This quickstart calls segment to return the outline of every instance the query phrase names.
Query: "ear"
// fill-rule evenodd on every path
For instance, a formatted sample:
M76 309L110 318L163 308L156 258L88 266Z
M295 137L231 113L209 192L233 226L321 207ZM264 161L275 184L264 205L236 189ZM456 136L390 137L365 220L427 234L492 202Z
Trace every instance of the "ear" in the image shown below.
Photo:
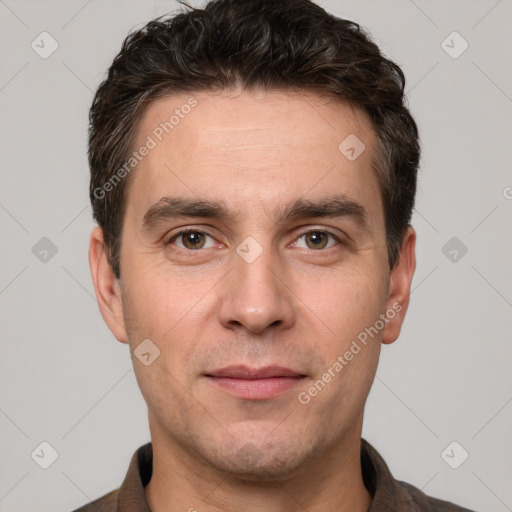
M411 285L416 265L415 251L416 233L413 227L409 226L403 241L399 256L399 260L397 264L391 271L390 282L387 303L386 315L388 319L382 335L382 343L387 344L393 343L398 337L408 308Z
M101 228L95 227L91 234L89 250L89 263L97 300L99 308L105 322L118 341L126 343L128 339L126 333L122 304L121 289L106 255L103 233Z

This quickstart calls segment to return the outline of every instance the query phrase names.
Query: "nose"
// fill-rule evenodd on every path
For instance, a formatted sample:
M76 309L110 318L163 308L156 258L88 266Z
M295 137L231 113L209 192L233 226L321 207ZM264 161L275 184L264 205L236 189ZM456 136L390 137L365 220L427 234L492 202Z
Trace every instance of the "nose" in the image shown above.
M272 254L271 249L265 248L255 260L245 259L236 252L233 256L233 270L226 275L227 282L219 310L220 321L224 327L232 329L236 326L242 326L252 333L256 334L261 333L270 327L288 328L294 323L293 294L286 282L285 272L277 255Z

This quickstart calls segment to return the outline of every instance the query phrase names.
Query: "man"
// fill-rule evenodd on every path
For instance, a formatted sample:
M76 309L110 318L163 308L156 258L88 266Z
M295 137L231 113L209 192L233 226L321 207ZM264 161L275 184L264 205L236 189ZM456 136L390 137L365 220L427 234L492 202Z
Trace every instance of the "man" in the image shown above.
M333 17L309 0L217 0L174 16L157 19L128 36L95 97L90 114L91 201L98 226L91 235L89 258L100 311L117 340L129 344L138 383L147 403L151 441L135 452L122 487L78 510L85 511L156 512L242 510L375 512L386 511L462 511L467 509L428 496L411 485L395 480L378 452L361 437L364 406L376 372L381 346L397 340L407 308L415 264L415 232L410 225L420 150L416 125L404 104L404 75L398 66L385 58L356 23Z

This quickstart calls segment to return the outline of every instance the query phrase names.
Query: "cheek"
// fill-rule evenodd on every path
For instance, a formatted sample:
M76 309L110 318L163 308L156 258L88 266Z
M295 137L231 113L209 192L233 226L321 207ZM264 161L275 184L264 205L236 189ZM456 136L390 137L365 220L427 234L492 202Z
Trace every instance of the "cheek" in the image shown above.
M372 268L367 267L362 269L354 268L333 272L314 283L313 287L303 289L302 296L305 304L310 305L317 315L334 333L339 345L343 345L355 338L364 329L374 324L385 307L386 291L386 281ZM343 347L338 345L338 349Z
M208 314L205 310L214 295L207 292L211 289L210 281L204 276L192 276L190 272L175 270L164 264L158 264L147 267L137 266L135 257L133 263L126 273L127 279L123 287L123 301L125 321L129 342L133 351L142 340L149 339L154 342L160 351L159 364L166 362L166 367L174 373L173 367L184 370L186 361L194 351L201 338L200 333L204 328L204 323Z
M165 274L156 266L144 272L137 273L133 267L125 274L130 276L126 282L123 298L125 321L130 346L133 357L135 375L142 394L152 410L160 410L164 416L169 408L170 390L172 390L172 399L180 410L184 411L195 405L189 390L193 370L187 364L197 349L198 337L197 315L196 310L202 306L197 303L205 293L200 290L190 291L190 286L183 277L179 278L167 269ZM154 343L156 358L147 366L137 358L135 350L147 338Z
M192 307L189 303L194 302L194 298L199 299L201 291L196 285L196 280L185 278L185 273L178 269L174 270L165 262L151 263L152 258L142 254L138 257L134 256L126 267L126 280L123 287L126 297L125 305L127 310L139 320L139 325L161 335L173 327L186 313Z

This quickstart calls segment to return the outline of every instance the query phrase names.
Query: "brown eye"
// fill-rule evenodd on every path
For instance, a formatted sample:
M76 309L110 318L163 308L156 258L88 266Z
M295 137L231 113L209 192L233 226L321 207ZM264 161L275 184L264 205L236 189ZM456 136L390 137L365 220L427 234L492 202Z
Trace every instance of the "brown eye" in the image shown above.
M309 248L318 249L322 249L326 246L328 239L325 233L319 232L312 232L305 235L306 242Z
M186 231L182 231L178 233L169 240L168 245L176 244L176 246L182 249L193 250L197 250L207 248L209 248L205 245L207 240L206 237L212 238L211 236L203 232L194 230L188 230ZM212 246L210 243L210 247Z
M204 244L204 235L199 232L192 232L192 231L181 235L181 239L185 247L189 249L201 249Z
M305 243L305 247L302 247L308 249L319 250L332 247L338 240L332 233L324 231L310 231L300 236L298 240L303 239ZM329 238L335 242L328 246L329 242Z

